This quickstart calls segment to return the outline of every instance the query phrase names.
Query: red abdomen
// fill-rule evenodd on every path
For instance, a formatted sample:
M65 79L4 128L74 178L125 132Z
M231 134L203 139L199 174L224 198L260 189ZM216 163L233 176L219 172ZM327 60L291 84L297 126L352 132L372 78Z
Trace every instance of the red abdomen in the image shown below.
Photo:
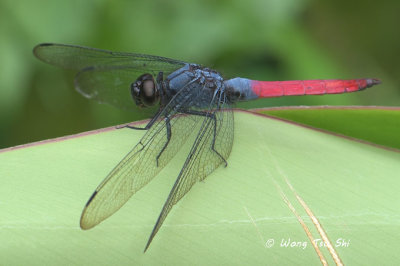
M379 79L355 79L353 80L306 80L284 81L259 81L251 80L251 86L252 92L261 98L295 95L312 95L331 94L335 94L359 91L380 83Z

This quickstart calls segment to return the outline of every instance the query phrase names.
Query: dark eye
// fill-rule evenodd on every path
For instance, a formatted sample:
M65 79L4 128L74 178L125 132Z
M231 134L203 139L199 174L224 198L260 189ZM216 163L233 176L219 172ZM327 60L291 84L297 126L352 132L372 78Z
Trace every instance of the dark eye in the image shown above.
M140 76L139 76L135 82L131 84L131 94L137 105L141 107L145 107L152 106L157 103L159 102L160 95L154 80L153 76L147 73Z

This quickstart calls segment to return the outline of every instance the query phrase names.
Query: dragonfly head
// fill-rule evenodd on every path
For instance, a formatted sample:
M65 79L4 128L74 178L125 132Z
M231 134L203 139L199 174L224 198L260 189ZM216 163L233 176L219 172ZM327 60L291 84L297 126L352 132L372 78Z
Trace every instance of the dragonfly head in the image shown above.
M147 107L152 106L159 102L160 98L160 95L157 87L154 80L153 76L150 74L146 73L138 77L136 81L135 82L131 84L131 93L132 97L135 101L136 104L140 107Z

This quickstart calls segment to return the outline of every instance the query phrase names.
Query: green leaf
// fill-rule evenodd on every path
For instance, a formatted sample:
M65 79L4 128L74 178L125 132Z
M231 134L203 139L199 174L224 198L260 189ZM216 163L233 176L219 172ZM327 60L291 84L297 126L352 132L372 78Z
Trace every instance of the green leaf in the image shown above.
M140 191L118 212L92 230L82 231L79 227L80 212L95 188L107 174L139 140L144 132L127 129L105 130L37 144L27 147L3 150L0 154L2 184L0 188L0 223L1 229L0 256L3 265L77 264L82 265L191 264L208 265L235 264L239 265L270 264L293 264L320 265L320 258L312 246L304 228L308 228L314 239L322 239L323 231L333 245L342 244L333 250L343 263L362 264L396 263L400 260L397 250L400 235L399 192L400 153L388 150L266 117L245 112L235 112L236 128L234 146L226 168L220 167L202 182L196 184L191 190L172 210L147 252L142 252L164 202L183 163L189 145L149 184ZM326 247L319 247L321 255L330 264L334 264L333 257ZM297 247L280 247L288 239L294 243L307 243ZM317 222L321 225L322 231L315 226Z
M270 115L299 123L341 134L347 136L371 142L376 144L398 149L400 149L400 109L387 107L344 107L323 106L319 107L297 107L267 108L257 110L261 113Z

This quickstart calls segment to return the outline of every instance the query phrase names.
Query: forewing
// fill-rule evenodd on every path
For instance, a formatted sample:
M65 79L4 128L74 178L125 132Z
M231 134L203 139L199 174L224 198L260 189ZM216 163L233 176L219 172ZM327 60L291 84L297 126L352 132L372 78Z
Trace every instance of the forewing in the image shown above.
M127 202L129 198L141 188L153 179L181 148L201 117L181 114L175 108L180 104L184 105L200 95L190 94L194 92L187 86L181 89L165 107L160 114L160 117L146 133L140 141L110 173L98 187L91 197L83 210L80 223L82 229L90 229L114 213ZM165 117L170 118L171 137L167 147L167 126Z
M197 117L177 115L171 120L172 132L170 141L166 149L162 152L157 164L157 157L167 141L165 120L158 120L146 133L141 140L123 159L109 174L105 179L98 187L86 205L82 213L80 224L82 229L90 229L114 213L128 201L130 197L154 178L179 150L191 132L191 128L194 127L197 119Z
M181 61L163 57L141 54L116 52L79 46L58 44L40 44L34 48L34 53L37 58L47 63L64 68L79 70L75 80L75 87L81 94L88 98L97 100L98 102L110 104L120 108L134 110L138 108L135 104L131 97L130 90L130 86L142 74L149 73L156 77L159 72L163 72L164 77L168 75L172 72L184 66L186 63Z
M102 68L106 68L110 66L123 66L129 68L140 68L145 71L154 71L156 72L163 71L167 74L185 65L187 63L181 61L162 57L142 54L132 53L115 52L93 48L71 45L45 43L37 45L34 49L34 53L36 57L44 62L63 68L81 70L89 67Z
M210 114L214 114L216 119L212 119L211 116L206 117L202 117L203 121L202 125L194 144L176 181L165 203L155 226L152 232L145 249L146 250L172 208L191 188L196 182L204 179L229 157L233 142L233 114L231 109L225 103L221 109L217 108L218 104L214 103L209 110ZM215 142L214 147L217 152L212 149L214 138L214 131L215 129ZM216 120L216 128L214 126Z

